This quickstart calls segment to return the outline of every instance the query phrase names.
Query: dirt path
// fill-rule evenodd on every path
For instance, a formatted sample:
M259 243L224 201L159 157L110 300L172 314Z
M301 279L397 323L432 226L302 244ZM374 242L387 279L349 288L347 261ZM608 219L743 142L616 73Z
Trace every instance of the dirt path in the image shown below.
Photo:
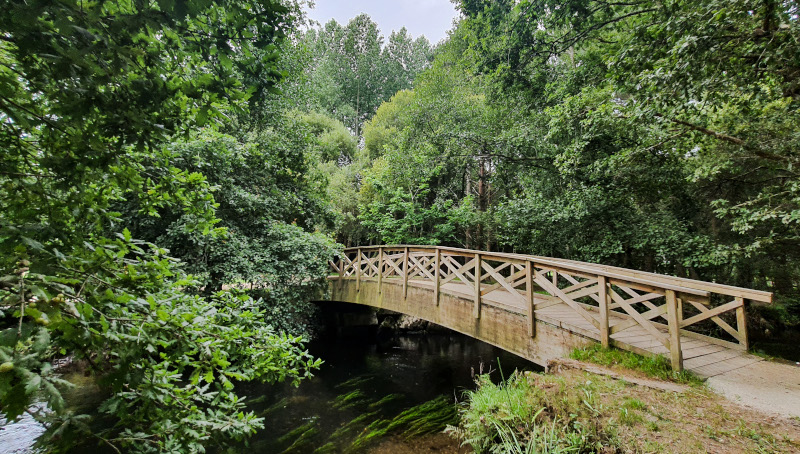
M773 415L800 418L800 366L779 363L768 361L760 361L753 364L722 374L709 378L707 382L710 388L733 401L754 409Z
M733 382L734 386L746 382L752 383L753 390L766 385L751 378L757 374L776 376L770 389L774 394L788 397L776 398L772 392L765 394L781 403L768 409L763 392L756 405L744 406L742 400L728 398L705 387L684 386L646 378L641 372L618 368L610 368L570 360L554 361L550 370L566 382L565 389L579 389L593 383L600 418L615 426L619 448L616 452L679 453L745 454L756 453L800 453L800 418L789 417L799 410L796 401L800 396L797 386L800 381L800 368L763 361L768 366L741 370L743 376L717 378L716 382ZM533 377L540 381L554 380L546 376ZM795 383L795 389L787 389L787 383ZM749 391L737 387L736 392L743 393ZM559 387L549 387L550 392Z

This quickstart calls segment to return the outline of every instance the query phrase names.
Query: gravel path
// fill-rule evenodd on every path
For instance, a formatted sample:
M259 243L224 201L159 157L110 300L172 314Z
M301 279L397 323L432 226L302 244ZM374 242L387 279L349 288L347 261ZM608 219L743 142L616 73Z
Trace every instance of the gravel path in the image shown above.
M800 418L800 366L779 363L768 361L760 361L753 364L719 375L709 378L707 382L710 388L731 400L740 403L745 406L770 414L779 416Z

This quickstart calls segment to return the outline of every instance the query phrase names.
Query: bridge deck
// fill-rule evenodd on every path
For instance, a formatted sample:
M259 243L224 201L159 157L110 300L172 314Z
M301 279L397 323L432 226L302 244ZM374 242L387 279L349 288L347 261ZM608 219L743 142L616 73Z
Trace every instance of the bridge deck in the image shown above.
M763 359L743 351L714 344L704 340L681 336L681 345L684 361L684 368L704 378L726 373L755 363ZM568 331L596 340L600 340L600 332L596 327L579 315L565 303L561 302L535 311L537 319ZM663 355L668 356L670 351L642 327L635 326L610 336L616 347L642 354ZM497 289L483 296L482 303L523 315L527 313L526 306L505 289ZM441 286L440 291L472 299L472 285L451 282ZM434 284L428 280L410 279L408 285L425 288L433 288ZM609 322L610 326L627 321L627 318L611 312ZM666 334L667 329L658 328ZM394 279L387 279L388 283Z

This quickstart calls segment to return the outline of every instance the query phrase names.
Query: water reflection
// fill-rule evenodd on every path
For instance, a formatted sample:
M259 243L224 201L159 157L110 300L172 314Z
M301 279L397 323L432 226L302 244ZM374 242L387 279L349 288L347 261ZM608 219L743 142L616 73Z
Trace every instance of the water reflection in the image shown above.
M25 413L14 423L8 425L6 419L0 417L0 453L7 454L26 454L35 452L32 447L34 442L46 429L30 415ZM32 411L42 410L40 408L33 408Z

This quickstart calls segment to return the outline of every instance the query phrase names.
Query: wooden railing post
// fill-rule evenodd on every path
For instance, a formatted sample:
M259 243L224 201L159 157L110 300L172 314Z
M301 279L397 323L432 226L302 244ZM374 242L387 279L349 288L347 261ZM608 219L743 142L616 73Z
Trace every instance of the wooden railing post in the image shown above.
M526 287L528 295L528 328L529 337L535 337L535 296L533 277L533 263L530 261L526 261Z
M342 253L343 255L339 258L338 275L338 285L340 292L343 286L344 274L344 266L346 255L343 251Z
M405 246L404 250L403 265L403 299L407 299L408 288L409 260L409 248Z
M481 254L477 253L475 256L474 279L475 295L474 303L473 314L476 319L480 318L481 308L481 278L482 274L481 259Z
M610 348L610 343L609 311L610 301L609 283L606 276L598 276L598 289L600 321L600 337L601 345L605 348Z
M740 339L740 343L744 348L745 350L749 350L749 342L746 321L746 312L744 298L740 297L736 297L735 301L741 304L736 310L737 324L737 330L739 334Z
M361 275L361 261L362 253L361 248L357 249L356 272L356 291L360 293Z
M674 371L679 372L683 370L683 362L680 338L680 324L678 312L678 307L676 295L674 290L666 290L667 317L668 321L669 337L669 347L672 367Z
M384 259L383 250L383 246L378 248L379 251L377 265L378 263L378 293L382 293L382 289L383 273L384 266L383 257Z
M440 305L439 304L440 296L440 279L441 274L440 270L441 258L441 251L439 247L436 247L435 253L434 266L434 301L436 306Z

